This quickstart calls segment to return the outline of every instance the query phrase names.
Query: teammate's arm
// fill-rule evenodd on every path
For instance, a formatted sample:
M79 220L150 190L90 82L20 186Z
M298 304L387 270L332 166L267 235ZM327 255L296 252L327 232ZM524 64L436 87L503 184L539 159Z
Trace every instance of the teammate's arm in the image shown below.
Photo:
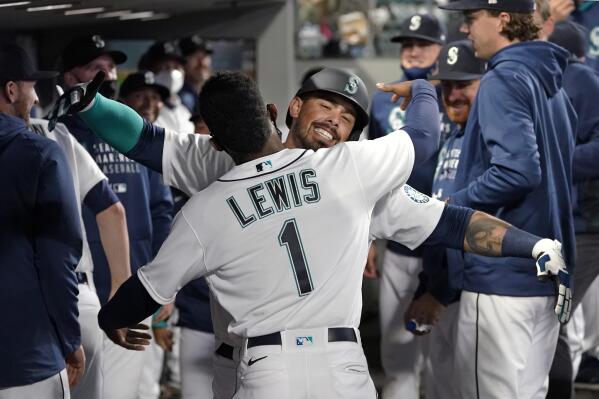
M129 245L129 241L125 210L120 201L115 203L96 214L96 218L101 242L106 256L111 276L111 288L109 298L113 296L118 288L131 276Z
M78 293L77 280L74 272L81 256L82 246L82 238L73 183L66 158L57 144L52 142L45 150L39 178L35 210L35 262L48 313L55 327L55 333L60 343L64 357L73 353L81 346L81 340L78 316L77 297Z

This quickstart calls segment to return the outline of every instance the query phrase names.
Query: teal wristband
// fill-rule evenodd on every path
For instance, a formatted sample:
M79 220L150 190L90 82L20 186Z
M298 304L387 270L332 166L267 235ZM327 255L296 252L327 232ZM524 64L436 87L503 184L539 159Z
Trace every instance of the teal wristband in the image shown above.
M92 105L89 109L79 113L81 118L97 136L101 138L121 153L127 153L136 145L140 138L144 123L143 119L132 109L126 105L116 101L108 99L98 93L96 96Z

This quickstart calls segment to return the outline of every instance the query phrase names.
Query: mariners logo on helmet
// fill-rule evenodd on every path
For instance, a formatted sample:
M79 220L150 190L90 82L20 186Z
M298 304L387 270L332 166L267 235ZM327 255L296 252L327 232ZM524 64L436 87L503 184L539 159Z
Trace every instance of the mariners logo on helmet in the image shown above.
M355 76L351 76L345 86L344 90L348 93L352 95L356 93L358 90L358 81L356 77Z
M459 48L454 46L455 47L451 47L448 51L447 62L447 64L452 65L454 65L458 60Z
M146 84L150 85L155 83L155 80L153 72L149 71L146 71L144 74L144 80Z

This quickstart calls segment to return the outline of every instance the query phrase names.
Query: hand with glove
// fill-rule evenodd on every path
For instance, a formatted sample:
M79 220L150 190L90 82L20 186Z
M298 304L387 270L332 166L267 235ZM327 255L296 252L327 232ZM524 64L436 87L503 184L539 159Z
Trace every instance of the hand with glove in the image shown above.
M92 81L76 85L64 92L62 90L59 86L57 86L60 96L58 100L52 109L49 114L49 123L48 127L51 132L54 128L59 118L65 115L77 113L85 109L91 105L101 84L102 84L105 78L105 74L103 71L99 71Z
M542 281L553 279L557 287L557 302L555 308L555 312L560 322L565 323L569 320L571 308L571 300L570 277L565 264L562 253L562 245L558 240L542 239L536 243L533 248L532 255L536 259L537 277Z

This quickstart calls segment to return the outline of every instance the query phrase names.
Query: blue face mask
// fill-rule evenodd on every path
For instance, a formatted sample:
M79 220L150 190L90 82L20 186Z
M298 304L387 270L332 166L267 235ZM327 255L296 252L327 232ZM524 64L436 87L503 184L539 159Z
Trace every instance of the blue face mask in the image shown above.
M425 68L420 68L416 67L410 68L405 68L402 66L401 68L407 80L422 79L426 79L428 76L432 71L435 65L434 64L429 67Z

